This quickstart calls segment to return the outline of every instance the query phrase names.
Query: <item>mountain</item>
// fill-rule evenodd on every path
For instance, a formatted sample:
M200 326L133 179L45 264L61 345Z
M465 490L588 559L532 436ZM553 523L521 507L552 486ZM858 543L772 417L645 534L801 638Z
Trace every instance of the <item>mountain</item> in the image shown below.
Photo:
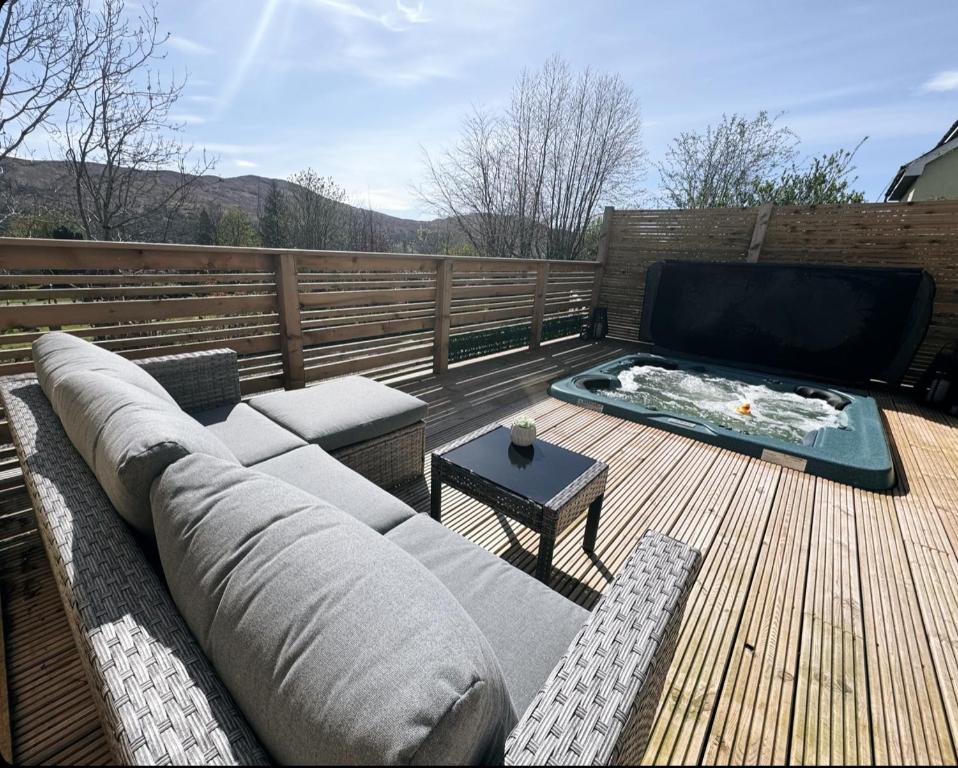
M71 178L67 164L62 161L39 161L8 157L3 163L0 181L14 199L18 210L25 211L48 209L69 210ZM172 239L187 240L187 219L191 224L201 209L213 211L237 207L244 211L254 223L258 220L265 195L274 180L256 175L229 177L208 175L201 178L196 185L189 203L182 212L183 224ZM373 211L371 215L375 226L383 235L392 250L408 251L421 249L424 237L427 244L441 238L458 240L453 234L459 230L450 219L422 221L397 217ZM152 196L160 200L178 183L179 174L167 171L141 171L151 177ZM289 192L294 186L290 181L276 179L280 189ZM360 211L355 206L343 205L350 211Z

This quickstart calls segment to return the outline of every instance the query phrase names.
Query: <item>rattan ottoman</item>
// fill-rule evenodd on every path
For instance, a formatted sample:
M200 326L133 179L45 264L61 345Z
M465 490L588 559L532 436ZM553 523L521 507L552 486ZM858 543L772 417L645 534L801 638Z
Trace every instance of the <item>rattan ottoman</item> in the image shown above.
M441 496L443 483L458 490L540 534L539 551L535 576L548 585L551 578L554 547L559 534L579 519L580 515L588 508L583 548L590 553L594 551L608 471L605 463L538 439L528 450L512 446L508 428L491 424L450 443L431 454L431 516L441 523Z

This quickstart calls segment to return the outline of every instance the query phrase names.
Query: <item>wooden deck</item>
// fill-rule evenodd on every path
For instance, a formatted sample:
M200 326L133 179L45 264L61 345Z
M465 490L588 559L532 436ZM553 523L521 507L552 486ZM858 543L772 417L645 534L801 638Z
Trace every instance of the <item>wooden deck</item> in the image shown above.
M621 345L562 342L531 353L505 355L399 384L430 403L427 443L430 449L470 430L521 411L535 414L542 437L607 461L612 467L595 557L581 551L582 524L566 532L556 545L554 589L591 608L643 531L652 528L692 544L704 553L704 564L689 603L680 640L655 725L647 763L956 763L958 712L958 422L887 396L880 400L896 451L902 486L878 495L815 478L675 435L548 399L545 388L556 378L628 351ZM69 633L13 467L0 464L8 483L0 488L0 551L15 756L21 762L101 762L107 756ZM533 570L536 536L449 489L444 495L444 522L524 570ZM421 511L428 509L427 483L417 483L400 494Z

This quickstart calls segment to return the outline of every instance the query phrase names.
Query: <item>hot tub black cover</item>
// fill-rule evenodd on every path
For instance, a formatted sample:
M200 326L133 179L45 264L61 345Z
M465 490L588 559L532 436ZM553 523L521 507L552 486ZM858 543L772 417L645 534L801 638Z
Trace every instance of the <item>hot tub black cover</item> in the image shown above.
M897 383L904 376L930 322L935 282L923 269L815 266L795 264L768 264L665 261L652 264L647 271L640 339L674 352L832 381L863 383L873 380Z

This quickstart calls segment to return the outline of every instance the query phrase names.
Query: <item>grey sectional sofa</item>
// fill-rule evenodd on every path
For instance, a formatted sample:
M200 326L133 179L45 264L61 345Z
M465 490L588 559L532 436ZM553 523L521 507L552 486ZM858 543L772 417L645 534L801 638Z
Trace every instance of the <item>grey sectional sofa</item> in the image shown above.
M380 465L391 465L379 479L385 486L412 469L391 447L420 441L425 404L357 376L304 391L266 395L241 404L235 353L221 350L131 363L64 334L47 334L35 345L36 376L0 379L0 392L59 590L117 761L139 764L172 763L622 763L641 759L685 602L699 565L696 551L663 536L647 532L592 614L412 508L342 461L342 456L375 476Z

